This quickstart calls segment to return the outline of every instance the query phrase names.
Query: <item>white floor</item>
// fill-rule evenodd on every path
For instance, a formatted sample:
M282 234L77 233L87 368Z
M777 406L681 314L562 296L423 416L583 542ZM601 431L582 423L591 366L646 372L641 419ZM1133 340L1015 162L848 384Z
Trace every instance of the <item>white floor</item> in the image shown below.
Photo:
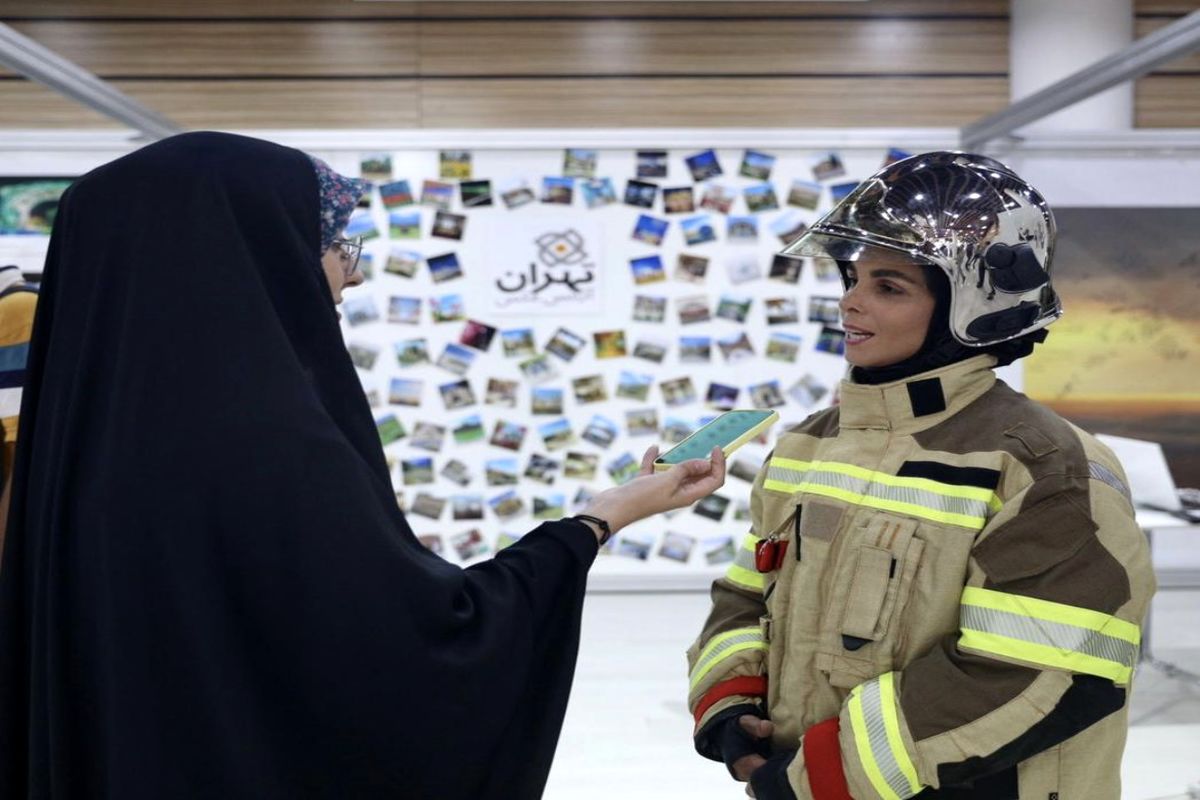
M722 765L701 759L691 748L692 721L685 707L686 671L684 651L703 621L709 604L706 593L671 594L592 594L587 599L579 667L560 746L545 796L546 800L733 800L744 797L744 785L732 782ZM1184 797L1189 785L1200 786L1200 688L1144 666L1137 679L1132 711L1133 724L1123 766L1123 797L1132 800L1163 800ZM1164 592L1154 601L1155 656L1200 673L1200 592Z

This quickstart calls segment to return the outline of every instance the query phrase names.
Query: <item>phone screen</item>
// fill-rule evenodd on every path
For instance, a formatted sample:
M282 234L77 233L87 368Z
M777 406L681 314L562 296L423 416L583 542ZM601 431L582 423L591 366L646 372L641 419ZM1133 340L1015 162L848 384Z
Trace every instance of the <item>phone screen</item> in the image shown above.
M661 455L656 459L656 463L672 465L691 459L708 457L714 447L719 446L724 450L727 446L767 419L777 416L777 412L770 410L735 410L724 413L689 436L677 445Z

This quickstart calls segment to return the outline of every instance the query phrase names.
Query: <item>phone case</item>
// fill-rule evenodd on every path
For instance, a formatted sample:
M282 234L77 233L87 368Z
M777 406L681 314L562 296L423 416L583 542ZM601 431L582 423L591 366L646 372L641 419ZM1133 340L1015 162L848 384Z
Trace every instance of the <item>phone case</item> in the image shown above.
M723 445L722 450L727 457L739 447L755 438L779 420L778 411L771 410L769 415L761 421L745 431L734 440ZM698 430L672 448L681 446L690 439L699 435L707 428L719 422L722 416L733 411L758 411L762 409L734 409L729 412L726 412ZM664 471L675 465L661 462L657 459L654 464L655 471Z

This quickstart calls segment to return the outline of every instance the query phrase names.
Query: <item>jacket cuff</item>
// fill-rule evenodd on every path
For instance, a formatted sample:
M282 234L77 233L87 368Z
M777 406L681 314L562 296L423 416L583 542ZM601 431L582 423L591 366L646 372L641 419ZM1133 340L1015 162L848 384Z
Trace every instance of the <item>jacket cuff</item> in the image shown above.
M805 733L802 739L802 744L809 784L814 800L853 800L848 787L843 767L839 737L839 720L835 717L812 726Z
M699 726L705 714L710 709L717 703L726 698L734 696L757 697L762 698L767 696L767 678L763 676L739 676L714 685L697 703L694 712L695 724Z
M724 762L724 759L717 734L722 726L727 720L748 714L761 718L766 718L761 709L756 705L748 703L731 706L717 713L700 728L694 735L694 745L697 753L713 761Z

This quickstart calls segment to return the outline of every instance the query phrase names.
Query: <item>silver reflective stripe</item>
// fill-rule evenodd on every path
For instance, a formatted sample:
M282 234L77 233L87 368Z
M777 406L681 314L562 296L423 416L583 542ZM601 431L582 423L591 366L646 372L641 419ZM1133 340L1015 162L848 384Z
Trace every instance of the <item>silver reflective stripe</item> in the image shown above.
M877 483L836 472L818 470L805 472L773 466L768 468L768 479L793 484L807 483L837 489L859 495L865 495L884 500L905 503L909 505L986 520L989 514L988 504L983 501L949 496L909 487L898 487Z
M737 566L752 572L757 572L757 566L755 560L755 552L752 550L748 550L743 546L739 550L733 563Z
M746 643L763 642L763 637L761 629L748 629L743 633L737 634L726 638L705 654L697 663L691 673L695 676L704 672L710 665L722 659L727 651L737 645Z
M1123 495L1128 502L1132 503L1132 499L1130 491L1124 482L1113 472L1103 465L1097 462L1089 461L1089 473L1091 478L1099 480L1115 489Z
M880 685L877 678L864 684L861 695L863 711L871 753L887 785L901 798L911 797L913 792L894 755L888 740L884 718Z
M1078 653L1106 660L1129 667L1136 665L1138 656L1138 646L1130 642L1085 628L1063 623L1036 619L998 610L963 604L961 608L961 627L965 629L994 634L1021 641Z

